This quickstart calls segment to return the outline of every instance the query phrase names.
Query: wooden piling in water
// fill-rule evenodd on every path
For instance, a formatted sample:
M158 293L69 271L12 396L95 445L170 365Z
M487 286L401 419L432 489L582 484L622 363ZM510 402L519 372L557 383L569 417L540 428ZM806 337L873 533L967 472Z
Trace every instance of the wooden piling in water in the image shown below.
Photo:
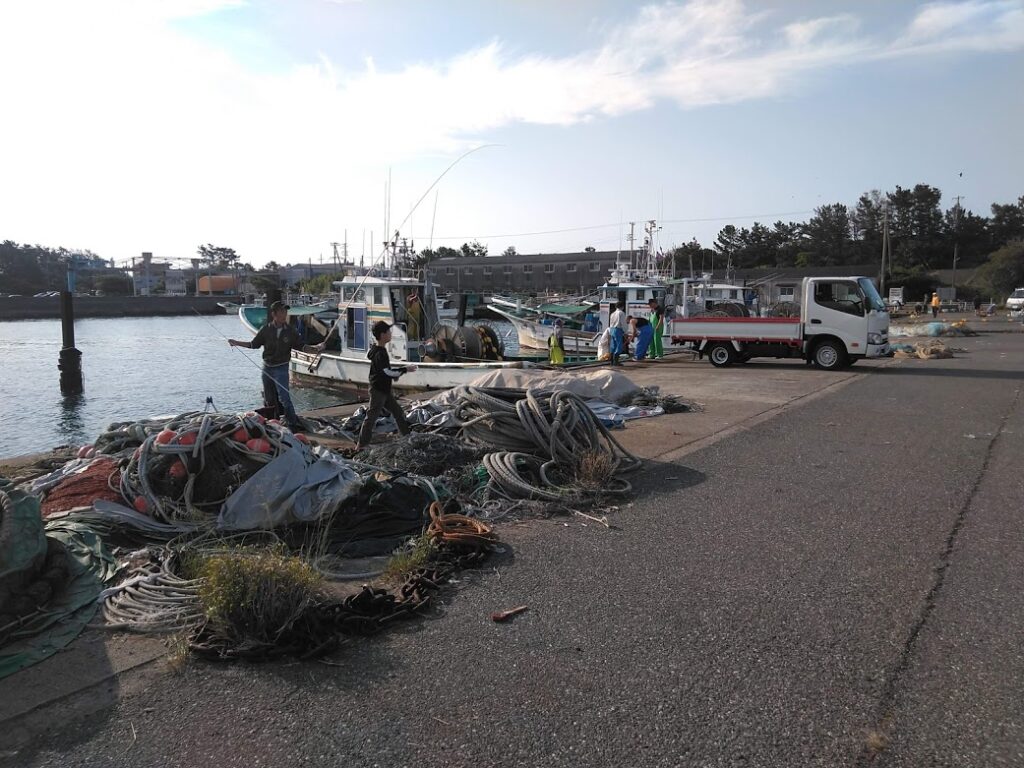
M60 293L62 336L62 348L59 354L58 368L60 372L60 388L63 395L73 395L82 393L84 389L81 361L82 354L75 346L73 294L69 290L65 290Z

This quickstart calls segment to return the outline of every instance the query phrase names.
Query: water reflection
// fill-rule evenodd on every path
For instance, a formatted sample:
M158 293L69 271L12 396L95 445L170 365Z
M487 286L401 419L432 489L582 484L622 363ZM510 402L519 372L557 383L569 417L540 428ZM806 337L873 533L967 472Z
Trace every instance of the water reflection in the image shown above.
M70 394L62 397L59 405L58 416L59 431L66 439L70 445L87 442L87 431L85 421L83 416L85 408L86 398L84 394Z

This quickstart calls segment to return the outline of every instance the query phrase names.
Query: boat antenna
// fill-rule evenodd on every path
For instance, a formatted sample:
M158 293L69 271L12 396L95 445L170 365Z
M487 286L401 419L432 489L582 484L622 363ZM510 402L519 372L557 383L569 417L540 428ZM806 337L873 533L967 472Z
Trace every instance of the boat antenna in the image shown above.
M437 201L438 203L439 189L435 193L435 199L433 209L432 221L428 249L432 251L432 245L436 221Z
M463 160L481 149L503 146L499 144L482 144L468 150L451 162L434 180L417 200L396 229L396 234L403 227L429 194L451 170ZM380 256L371 264L371 270L380 262L386 259L389 247L388 239L385 239ZM356 287L356 294L360 290L369 275L369 271L361 277ZM373 235L371 231L371 253L373 248L372 243ZM385 238L387 238L387 230L385 230ZM389 172L389 185L390 183L390 170Z

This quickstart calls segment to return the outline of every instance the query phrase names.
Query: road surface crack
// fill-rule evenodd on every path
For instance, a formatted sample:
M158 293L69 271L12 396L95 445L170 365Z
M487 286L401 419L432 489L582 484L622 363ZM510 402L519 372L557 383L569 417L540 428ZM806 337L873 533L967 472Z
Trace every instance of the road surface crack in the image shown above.
M885 681L879 703L875 729L871 732L856 762L858 766L868 765L876 759L889 741L889 732L894 720L894 706L898 688L909 666L920 635L933 613L942 590L959 534L965 524L968 513L987 473L996 447L1011 416L1020 402L1022 390L1018 385L1012 400L987 446L982 466L947 535L944 547L934 571L932 584L926 594L917 618L912 626L895 665Z

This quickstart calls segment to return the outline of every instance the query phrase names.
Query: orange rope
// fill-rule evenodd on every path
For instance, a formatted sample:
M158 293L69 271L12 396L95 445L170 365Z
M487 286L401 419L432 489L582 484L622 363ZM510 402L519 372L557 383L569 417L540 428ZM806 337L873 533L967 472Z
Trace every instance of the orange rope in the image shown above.
M428 537L435 542L442 541L447 543L464 544L479 547L491 546L498 539L489 526L478 520L464 515L443 513L441 503L436 501L431 504L429 511L431 520L427 530Z

